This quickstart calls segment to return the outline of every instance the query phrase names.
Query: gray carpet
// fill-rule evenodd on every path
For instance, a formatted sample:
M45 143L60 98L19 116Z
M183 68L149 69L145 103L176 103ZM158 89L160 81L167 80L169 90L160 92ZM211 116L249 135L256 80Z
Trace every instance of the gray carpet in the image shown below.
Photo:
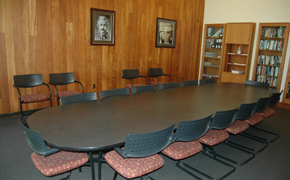
M273 108L276 110L276 114L272 117L265 119L259 126L259 127L273 131L280 134L280 138L270 144L264 151L257 153L255 158L243 166L236 166L236 171L225 179L228 180L283 180L290 179L290 158L289 154L290 144L290 117L290 110L287 110L279 108ZM4 118L0 119L0 180L50 180L60 179L66 175L65 174L50 178L43 175L35 168L30 158L31 152L24 137L23 132L18 123L17 117L13 117L9 118ZM164 156L165 166L149 175L158 180L190 180L194 178L185 173L176 167L175 162ZM213 175L218 175L229 169L215 162L201 153L185 160L188 163L196 167ZM72 172L71 180L91 180L91 174L90 167L86 166L81 173L77 169ZM103 164L102 168L102 180L109 180L113 178L114 171L106 164ZM218 149L222 152L233 152L226 149L228 147L222 144ZM235 153L238 159L244 157L241 153L241 155ZM97 164L95 164L96 176L97 178ZM118 175L118 180L125 179L119 176ZM201 176L200 176L202 179L207 179Z

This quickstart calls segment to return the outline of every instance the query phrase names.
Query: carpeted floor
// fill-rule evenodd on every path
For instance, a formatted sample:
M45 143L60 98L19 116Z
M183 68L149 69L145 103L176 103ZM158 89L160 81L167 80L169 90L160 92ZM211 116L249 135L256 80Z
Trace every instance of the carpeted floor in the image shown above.
M290 110L275 108L276 114L272 117L266 119L258 126L280 134L280 138L270 144L264 151L255 154L256 156L253 160L242 166L236 166L236 171L225 179L228 180L285 180L290 179L290 158L289 154L290 144ZM17 117L13 117L11 118L4 118L0 119L0 180L50 180L60 179L66 175L65 174L50 178L43 175L35 168L30 158L31 152L28 146L20 126L19 126ZM176 167L175 162L164 156L165 166L149 175L158 180L190 180L194 178L185 173ZM227 167L219 165L209 158L200 153L186 160L185 161L194 166L208 172L212 175L218 175L228 169ZM77 169L72 172L71 180L91 180L91 174L90 167L86 166L81 174ZM113 178L114 171L106 164L103 164L102 168L102 180L109 180ZM227 150L228 146L222 145L217 148L224 153L235 151ZM237 153L233 153L238 159L244 157L244 155ZM96 178L97 176L97 164L95 164ZM125 179L119 176L118 175L118 180ZM236 136L230 139L236 139L240 140ZM207 179L201 176L199 176L203 179Z

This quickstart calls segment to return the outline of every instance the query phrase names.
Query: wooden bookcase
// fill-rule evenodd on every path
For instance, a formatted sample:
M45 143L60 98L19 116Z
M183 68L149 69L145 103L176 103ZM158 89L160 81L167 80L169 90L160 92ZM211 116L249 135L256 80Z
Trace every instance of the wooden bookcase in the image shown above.
M215 78L218 83L220 81L221 71L222 59L224 43L224 36L226 33L226 24L205 24L204 36L203 49L202 63L200 75L201 79L210 78Z
M253 80L260 82L268 83L270 87L275 89L279 92L281 83L285 58L287 47L289 32L289 23L261 23L259 26L259 30L256 48L255 60L252 79Z
M282 102L285 103L290 104L290 63L288 66L287 78L286 79L284 91L283 95L283 99ZM290 62L290 59L289 60Z
M244 83L249 77L249 73L251 62L252 53L254 37L255 30L256 24L254 23L227 23L227 31L225 41L225 49L223 57L223 63L221 79L222 82L229 82Z

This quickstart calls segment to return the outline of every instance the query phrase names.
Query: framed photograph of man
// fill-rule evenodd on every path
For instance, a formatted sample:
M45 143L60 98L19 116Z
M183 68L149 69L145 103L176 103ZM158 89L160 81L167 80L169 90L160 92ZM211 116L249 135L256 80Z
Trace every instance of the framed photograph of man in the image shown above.
M114 45L115 43L115 31L114 27L115 23L115 11L104 10L91 8L91 45Z
M168 19L157 18L156 29L156 41L155 46L158 47L174 48L175 47L176 39L176 20L172 20Z

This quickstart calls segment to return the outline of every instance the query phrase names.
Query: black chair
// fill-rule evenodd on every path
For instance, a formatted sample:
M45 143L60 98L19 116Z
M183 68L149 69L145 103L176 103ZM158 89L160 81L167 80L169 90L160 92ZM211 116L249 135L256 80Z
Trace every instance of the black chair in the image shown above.
M125 69L127 70L122 70L123 74L122 77L123 79L127 79L130 80L131 84L128 84L124 87L129 88L140 86L143 86L147 84L133 84L133 80L132 82L133 79L141 77L142 78L146 78L149 86L150 82L148 78L148 77L140 75L139 70L140 69Z
M272 132L256 127L259 123L263 121L263 117L260 113L265 111L267 109L270 98L271 97L266 97L268 98L260 98L257 103L255 108L255 112L251 117L250 119L245 120L248 124L249 122L250 127L252 127L253 132L258 130L263 132L274 136L274 138L270 139L269 139L249 133L248 131L241 133L244 135L255 138L259 140L261 140L265 142L272 142L279 138L280 137L279 134Z
M74 83L76 83L80 85L82 90L82 93L84 93L84 89L82 83L79 81L75 80L74 73L70 72L71 73L57 73L49 74L50 80L49 84L55 86L55 90L54 96L57 97L57 103L59 106L59 101L61 97L73 95L78 94L80 94L80 92L76 91L68 91L70 90L64 91L59 91L57 87L58 86L66 85Z
M189 81L184 81L180 82L180 87L193 86L198 85L198 80L191 80Z
M171 75L167 74L164 74L162 68L149 68L148 71L148 76L151 77L156 78L157 82L152 82L149 84L156 85L157 85L165 83L166 82L160 82L158 78L159 77L163 76L167 76L170 77L172 83L173 81L173 77L172 79Z
M97 100L97 96L96 92L92 92L94 93L85 93L68 96L65 96L60 98L61 105L69 104L74 103L80 102L91 101Z
M100 94L100 98L103 99L109 97L119 96L126 95L130 95L130 91L129 88L119 88L121 89L116 89L101 91Z
M251 120L251 118L255 112L256 102L255 103L243 104L240 105L238 112L238 116L236 121L229 127L225 129L230 135L235 136L242 135L241 133L245 131L249 128L249 123L244 120L252 121ZM229 143L245 149L249 150L253 152L260 152L265 149L268 145L268 143L263 141L257 140L257 139L246 136L245 136L257 142L261 143L265 144L264 145L257 149L234 142L229 140L225 141L225 143ZM258 121L260 120L258 119L257 119Z
M200 79L199 82L200 85L205 84L214 83L217 81L213 78L208 78L210 79Z
M49 100L50 102L50 107L52 107L51 94L51 92L48 84L44 83L43 80L42 74L30 74L26 75L17 75L13 76L14 80L14 87L17 88L18 93L19 97L19 100L21 115L23 115L23 111L22 104L25 103L32 103L41 102ZM46 86L48 90L49 96L45 95L46 94L38 93L21 95L20 88L31 88L39 86L42 86L40 85L44 85Z
M132 87L132 88L131 91L132 89L132 94L140 93L143 92L152 91L156 91L156 85L148 85L144 86Z
M176 82L177 83L169 83L159 84L158 86L158 90L161 90L173 88L178 88L179 86L180 85Z
M259 86L262 87L269 88L269 84L267 83L260 82L248 80L245 80L245 85Z
M172 143L173 139L173 132L175 124L165 129L155 132L148 133L142 134L128 134L125 144L124 148L115 148L115 150L109 152L105 155L105 159L110 166L115 170L114 180L117 178L118 173L124 177L130 179L140 177L142 180L144 175L148 179L154 179L150 177L149 178L148 174L162 167L164 163L163 159L158 153L160 152L170 144Z
M23 119L22 114L19 117L19 122L21 126L24 131L25 136L29 146L33 152L31 156L33 162L36 168L44 175L49 177L61 174L67 172L69 172L68 176L62 179L69 179L71 172L73 169L82 167L89 160L89 156L85 153L78 153L74 152L62 151L56 148L48 148L40 133L36 131L30 129L25 126Z
M233 163L237 165L243 165L248 162L256 156L252 153L236 146L234 146L230 144L224 143L229 138L229 134L224 130L227 128L235 121L238 115L238 109L234 109L232 110L224 111L220 111L216 112L212 120L211 128L212 129L203 136L197 140L202 143L204 148L204 154L214 159L218 157ZM223 142L223 144L227 145L239 151L240 153L238 154L244 153L248 155L249 155L249 157L241 162L231 159L230 158L220 154L221 153L217 153L214 147Z
M280 101L280 97L283 92L283 90L279 93L272 93L270 97L270 99L268 105L269 106L275 107L279 102ZM259 113L261 115L265 118L272 116L275 114L275 110L271 108L267 107L268 108L264 111Z
M231 170L223 175L223 176L219 178L215 178L205 173L199 169L205 170L204 166L198 169L195 167L193 167L186 163L182 161L182 160L197 154L203 150L202 145L196 140L205 135L210 129L211 125L211 121L212 115L202 119L190 121L180 121L174 137L174 142L162 151L163 154L167 156L176 161L177 167L197 179L202 180L191 171L194 171L210 179L220 179L224 178L229 175L235 171L235 167L217 159L214 160L230 168Z

